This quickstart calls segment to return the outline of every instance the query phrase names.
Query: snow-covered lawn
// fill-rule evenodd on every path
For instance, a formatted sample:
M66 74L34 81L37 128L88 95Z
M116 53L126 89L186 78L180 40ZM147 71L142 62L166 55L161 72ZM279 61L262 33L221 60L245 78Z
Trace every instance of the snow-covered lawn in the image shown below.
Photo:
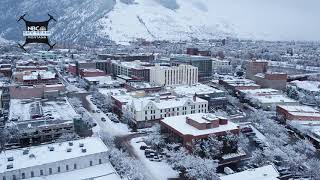
M144 142L140 142L143 140L143 137L138 137L140 138L135 138L130 141L130 143L132 146L134 150L134 151L140 160L145 166L148 170L153 176L155 178L158 180L166 180L169 178L175 178L179 177L179 176L178 172L173 170L170 165L165 162L166 161L158 162L150 161L149 159L145 157L144 152L144 150L140 150L140 146L145 144Z
M99 113L88 112L92 115L92 116L94 120L97 124L97 126L93 128L93 131L96 133L100 131L103 131L113 136L118 136L127 135L131 133L127 125L122 123L116 123L112 122L102 111ZM86 97L86 98L90 104L90 109L92 109L97 110L98 108L94 105L90 99L92 96L90 95ZM105 121L101 121L102 116L103 117L107 120Z

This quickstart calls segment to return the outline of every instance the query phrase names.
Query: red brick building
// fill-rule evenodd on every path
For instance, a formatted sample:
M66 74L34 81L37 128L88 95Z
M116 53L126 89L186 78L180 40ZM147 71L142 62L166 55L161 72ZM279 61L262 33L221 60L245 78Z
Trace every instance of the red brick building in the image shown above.
M305 121L320 121L320 112L311 107L303 105L294 105L296 106L290 105L280 105L279 107L278 105L276 110L278 118L283 119L281 120L286 120Z
M97 69L80 69L80 76L83 77L91 77L102 76L106 76L106 73L104 71Z
M184 115L179 116L167 117L160 121L161 128L163 133L167 135L171 141L177 142L183 144L187 149L192 150L192 141L198 139L205 139L212 135L221 136L225 135L228 131L234 134L239 134L240 129L238 125L229 121L222 117L216 116L213 114L199 113L194 114Z
M268 66L268 62L264 60L253 60L249 62L246 67L246 74L248 78L253 78L253 76L259 73L263 73L267 72Z

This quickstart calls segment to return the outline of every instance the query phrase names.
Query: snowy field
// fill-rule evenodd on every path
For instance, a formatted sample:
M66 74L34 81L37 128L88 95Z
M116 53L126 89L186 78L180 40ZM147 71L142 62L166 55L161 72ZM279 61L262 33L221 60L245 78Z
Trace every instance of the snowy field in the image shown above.
M141 137L137 138L135 138L131 140L130 144L131 144L134 150L134 151L141 161L156 180L166 180L169 178L176 178L179 176L178 172L174 171L169 164L166 163L162 161L163 162L157 162L151 161L145 157L144 152L144 150L140 150L140 146L145 144L145 143L140 141L144 139Z

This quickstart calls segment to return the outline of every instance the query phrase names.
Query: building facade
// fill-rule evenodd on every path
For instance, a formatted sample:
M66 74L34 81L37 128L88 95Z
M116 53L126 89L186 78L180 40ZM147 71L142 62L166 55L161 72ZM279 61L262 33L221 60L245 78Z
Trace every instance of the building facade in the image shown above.
M212 75L212 61L211 57L206 56L202 56L184 55L176 55L172 57L171 56L170 61L171 65L176 66L180 65L181 64L188 64L194 66L198 68L198 80L201 81L205 81L209 79Z
M161 66L158 64L156 64L155 67L151 68L150 71L150 82L157 85L161 86L182 85L192 85L198 83L198 68L190 65L184 65L182 64L178 66L167 67L165 66Z
M4 153L0 153L0 178L3 180L16 180L48 176L87 168L106 163L109 163L108 158L109 153L108 149L102 141L102 140L96 137L87 138L68 142L50 144L20 149L8 150Z
M139 98L134 100L129 104L128 104L127 108L131 113L133 115L134 123L137 128L143 128L150 127L154 124L159 122L160 120L167 117L183 115L198 113L208 113L208 102L195 96L194 97L174 98L166 97L164 98L156 97L152 99L148 98Z
M180 143L188 149L191 150L192 148L192 140L205 139L212 135L221 136L226 135L227 132L230 132L234 134L239 134L239 126L229 121L225 118L217 116L213 114L199 113L195 113L197 114L182 115L175 117L167 117L160 121L162 131L171 141L175 142Z

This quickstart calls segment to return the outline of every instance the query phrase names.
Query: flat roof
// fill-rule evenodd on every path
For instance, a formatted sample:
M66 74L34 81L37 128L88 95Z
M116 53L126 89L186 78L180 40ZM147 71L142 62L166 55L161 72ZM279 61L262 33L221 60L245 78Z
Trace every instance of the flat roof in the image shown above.
M290 103L295 103L299 104L298 103L297 101L287 97L281 94L277 94L273 95L259 96L256 95L250 96L252 99L255 99L261 103Z
M267 88L263 88L259 89L254 89L242 90L238 90L241 92L247 94L280 94L280 91L275 89Z
M174 91L176 94L183 95L192 95L196 94L200 95L205 94L222 93L224 92L224 91L214 88L204 84L198 83L197 84L189 86L190 85L183 85L171 87L169 87L166 89Z
M185 135L191 135L196 136L212 134L220 132L230 131L231 130L238 129L238 125L230 121L228 121L228 124L224 125L219 125L219 127L208 129L200 130L186 123L186 117L188 117L194 120L198 119L198 121L203 121L201 120L204 115L208 115L205 113L198 113L194 114L184 115L169 117L167 117L160 121L165 124L176 130L182 134Z
M236 173L228 175L222 176L219 178L222 180L280 180L277 178L281 175L279 173L273 165L267 165L265 166L253 169L251 169Z
M69 177L66 179L72 179L76 180L81 179L91 179L91 178L95 180L121 180L120 176L118 175L113 167L110 163L103 163L105 164L101 164L93 166L88 167L83 169L79 169L66 172L47 176L42 176L38 177L30 178L30 180L62 180L67 178L65 177Z
M187 102L198 103L204 103L209 102L205 100L197 97L195 101L194 101L192 97L173 98L165 99L164 99L160 97L159 96L160 100L159 102L156 101L156 97L146 97L142 98L134 98L133 101L135 109L135 110L140 111L144 109L150 102L154 105L159 109L164 109L171 108L180 107L184 106Z
M320 112L317 110L309 106L301 105L279 105L279 107L287 111L291 114L295 116L303 116L316 117L320 117Z
M41 99L37 100L27 99L10 99L9 119L16 119L19 121L32 120L31 115L31 109L34 104L40 104L41 111L43 116L39 118L42 119L46 117L53 117L53 119L68 120L73 120L74 118L78 118L79 116L75 111L67 100L67 98L59 98L61 99L51 100L47 100Z
M0 155L0 173L37 166L56 162L85 156L104 152L108 152L108 149L101 139L97 137L88 137L88 138L70 141L74 143L71 147L68 142L56 143L37 146L30 146L32 147L4 151ZM13 169L7 169L7 165L11 164L13 165ZM8 162L8 158L13 157L15 160ZM29 150L28 154L23 155L24 150ZM83 147L78 147L81 142L85 146ZM71 148L71 152L67 152L67 148ZM82 148L85 148L87 152L82 152ZM55 149L52 151L48 150L52 147Z

